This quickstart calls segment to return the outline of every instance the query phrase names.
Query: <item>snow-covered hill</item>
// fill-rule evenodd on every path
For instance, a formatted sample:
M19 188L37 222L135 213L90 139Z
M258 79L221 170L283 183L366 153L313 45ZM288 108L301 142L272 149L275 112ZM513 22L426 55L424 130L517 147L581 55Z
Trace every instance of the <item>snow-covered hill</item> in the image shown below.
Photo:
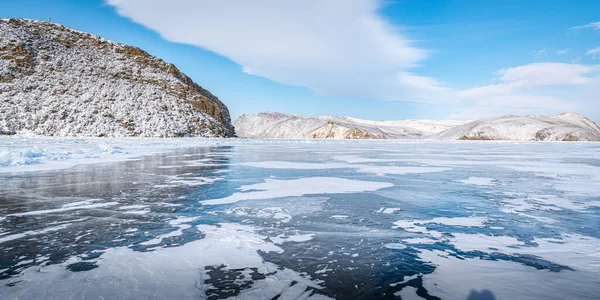
M430 138L441 140L502 140L525 141L600 141L600 126L596 123L576 113L562 113L562 114L547 116L518 116L512 115L482 119L458 126L435 135Z
M566 113L548 116L516 116L512 115L482 119L470 122L445 120L411 120L389 121L370 121L347 117L337 117L329 115L317 117L305 117L296 115L268 112L254 115L243 115L233 122L240 137L270 138L322 138L345 139L378 139L419 138L441 140L501 140L524 141L600 141L600 125L576 113Z
M272 138L321 138L344 139L389 139L413 137L422 137L448 129L466 123L462 121L412 120L390 121L370 121L347 117L339 117L328 115L317 117L306 117L295 115L269 112L252 115L243 115L233 122L239 137Z
M138 48L109 41L97 36L73 30L61 25L46 22L20 19L0 19L0 133L27 132L44 135L59 136L140 136L163 137L188 136L220 136L227 137L235 135L227 107L215 96L195 83L173 65L152 56Z

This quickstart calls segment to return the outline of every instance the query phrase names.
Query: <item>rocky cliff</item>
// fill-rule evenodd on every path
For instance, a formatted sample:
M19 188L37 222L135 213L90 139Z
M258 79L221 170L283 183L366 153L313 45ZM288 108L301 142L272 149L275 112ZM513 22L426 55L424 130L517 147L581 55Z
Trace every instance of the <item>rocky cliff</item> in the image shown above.
M47 22L18 19L0 19L0 133L27 132L52 136L105 136L109 137L132 136L161 137L198 136L207 137L230 137L235 135L227 107L215 96L194 82L176 67L137 48L106 40L98 36L70 29L64 26Z

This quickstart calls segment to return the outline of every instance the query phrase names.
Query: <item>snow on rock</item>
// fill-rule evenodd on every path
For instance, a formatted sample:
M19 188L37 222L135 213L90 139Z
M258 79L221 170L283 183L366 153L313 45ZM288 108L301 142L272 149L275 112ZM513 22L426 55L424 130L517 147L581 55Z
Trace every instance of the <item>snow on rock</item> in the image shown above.
M342 139L388 139L425 136L465 123L461 121L438 120L412 120L390 121L370 121L347 117L339 117L328 115L317 117L305 117L297 115L269 112L252 115L243 115L234 121L237 134L241 137L268 138L319 138Z
M523 141L600 141L600 126L596 123L576 113L562 113L562 114L546 116L520 116L510 115L483 119L464 124L437 134L432 136L433 139L444 140L500 140Z
M297 115L269 112L252 115L243 115L233 122L240 137L263 138L319 138L342 139L378 139L423 138L441 140L498 140L521 141L600 141L600 125L576 113L565 113L548 116L519 116L511 115L482 119L470 122L447 120L410 120L388 121L370 121L347 117L339 117L328 115L317 117L305 117Z
M36 134L54 136L98 136L115 137L136 136L159 137L194 136L229 137L235 135L227 107L215 96L195 83L173 65L151 55L138 48L112 42L91 34L73 30L61 25L47 22L19 19L0 19L0 134L9 135L18 132L31 132ZM9 160L8 154L2 153L0 160Z

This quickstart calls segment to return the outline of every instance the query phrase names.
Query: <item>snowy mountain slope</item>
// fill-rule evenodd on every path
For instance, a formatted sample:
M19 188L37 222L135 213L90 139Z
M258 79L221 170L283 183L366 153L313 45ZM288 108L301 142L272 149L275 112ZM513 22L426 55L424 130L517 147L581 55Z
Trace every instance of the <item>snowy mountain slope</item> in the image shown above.
M216 136L229 137L235 135L227 107L215 96L195 83L173 65L165 62L137 48L109 41L97 36L73 30L61 25L46 22L20 19L0 19L0 132L6 134L20 131L53 136L137 136L160 137L191 136Z
M518 116L510 115L483 119L464 124L437 134L431 136L432 139L445 140L502 140L525 141L600 141L600 126L596 123L576 113L562 113L562 114L547 116Z
M269 112L252 115L243 115L234 121L237 134L241 137L274 138L321 138L344 139L389 139L426 136L465 123L461 121L410 120L394 121L370 121L347 117L339 117L328 115L317 117L306 117L295 115Z

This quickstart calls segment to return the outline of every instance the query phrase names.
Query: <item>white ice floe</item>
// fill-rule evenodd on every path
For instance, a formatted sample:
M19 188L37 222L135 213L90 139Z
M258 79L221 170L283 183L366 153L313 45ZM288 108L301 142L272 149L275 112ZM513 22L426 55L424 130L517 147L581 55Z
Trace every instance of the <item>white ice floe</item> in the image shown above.
M373 191L394 186L391 183L353 180L341 178L329 177L308 177L299 179L285 180L276 180L268 179L263 183L244 186L239 188L240 192L235 193L232 195L224 198L201 201L202 204L207 205L229 204L246 200L269 199L291 197L297 197L305 195L353 193Z
M305 163L282 161L263 161L261 162L252 162L240 163L240 165L259 168L274 169L289 169L312 170L335 169L357 169L357 172L362 173L367 173L379 175L398 175L415 174L441 172L451 170L451 168L437 167L402 166L385 166L367 165L355 164L333 163Z
M331 216L330 217L330 218L337 219L346 219L349 217L346 215L333 215Z
M248 216L259 218L268 219L274 219L279 221L283 223L287 223L291 221L292 217L291 212L287 209L280 207L251 208L245 207L236 207L231 209L225 210L225 214L234 214L241 217Z
M420 259L435 266L434 273L423 275L423 285L427 290L429 294L444 299L482 299L476 295L492 294L495 299L521 299L526 300L549 299L564 299L561 295L568 295L568 299L595 300L600 292L600 286L598 281L597 274L564 270L560 272L541 271L517 262L498 260L486 260L478 258L458 258L450 255L446 252L435 250L421 250L419 255Z
M122 206L117 209L121 210L130 210L143 209L148 207L148 205L125 205L127 206Z
M394 228L401 228L409 232L426 234L434 238L440 238L444 235L442 232L432 230L428 230L426 227L427 224L439 224L448 226L471 227L484 227L486 222L488 221L488 218L482 217L456 217L452 218L448 217L438 217L433 219L425 220L402 220L394 222Z
M338 156L334 156L331 158L338 161L342 161L353 164L362 163L372 163L391 162L397 162L402 160L400 159L392 159L372 158L368 158L363 156L357 155L336 155Z
M221 177L210 177L192 176L189 174L180 174L178 175L168 176L166 181L163 183L154 185L155 188L168 188L183 187L181 186L188 187L193 187L212 184L217 181L225 179Z
M515 254L530 255L536 256L557 264L569 267L576 270L596 271L600 270L600 239L576 234L563 234L557 238L536 238L531 241L534 245L527 245L513 237L503 236L492 236L480 234L451 233L455 237L449 238L449 243L459 250L464 251L478 251L490 253L496 252L511 255Z
M19 213L11 214L7 215L7 217L13 216L17 217L24 216L29 216L47 214L55 213L59 213L69 211L87 209L96 209L108 207L120 204L117 202L109 202L99 203L87 204L87 202L80 202L80 205L68 204L60 208L44 210L31 211Z
M381 207L377 212L377 213L388 214L393 214L397 212L402 210L401 208L391 207Z
M435 167L422 167L390 166L369 166L363 165L358 168L358 172L363 173L370 173L382 176L385 175L395 175L418 174L431 173L442 172L451 170L451 168Z
M22 238L30 236L41 235L45 234L50 232L57 231L64 229L71 225L72 224L68 223L66 224L62 224L57 226L45 228L44 229L27 231L21 233L2 236L0 236L0 243L2 243Z
M224 223L217 225L197 225L198 230L205 234L204 238L178 247L158 248L153 251L137 252L127 248L109 248L95 261L97 268L84 272L72 272L67 270L65 266L81 260L73 258L65 263L45 266L36 266L25 269L17 279L17 283L11 287L4 285L0 286L0 294L9 299L17 297L27 299L71 299L92 298L119 299L186 299L207 298L206 291L211 286L204 282L210 277L204 268L208 266L218 267L223 265L228 270L247 270L254 269L266 278L254 281L248 289L242 290L239 299L270 299L279 295L283 299L293 295L303 295L307 299L328 299L315 292L322 289L320 282L313 280L308 276L264 261L257 251L281 253L283 250L273 243L266 241L266 237L257 234L253 227L236 224ZM192 219L179 219L173 223L188 222ZM79 288L73 290L73 285Z
M402 300L421 300L426 299L417 295L417 288L410 286L406 286L401 290L397 292L394 293L395 296L399 296Z
M438 242L439 242L439 240L430 238L410 238L408 239L403 239L402 241L407 244L434 244Z
M457 182L460 182L466 184L474 185L485 186L494 185L495 183L494 184L495 179L491 178L479 177L469 177L469 178L462 180L457 180Z
M390 284L391 287L395 287L395 286L407 283L407 282L417 278L421 275L419 274L413 274L415 275L408 276L404 276L402 280L398 282Z
M239 165L244 166L257 168L276 169L285 169L308 170L338 169L347 168L355 168L355 166L347 164L341 163L318 163L302 162L280 161L261 161L257 162L249 162L239 163Z
M157 245L161 243L165 239L173 237L177 237L182 235L184 230L191 229L192 225L184 223L190 223L200 218L201 217L177 217L179 218L169 221L170 225L177 227L177 230L164 234L160 235L153 239L145 242L140 243L141 245L148 246Z
M399 243L389 243L384 245L384 248L396 250L402 250L407 248L407 246L403 244Z
M281 234L275 237L270 237L271 241L275 244L281 244L287 242L304 242L309 241L313 239L315 234L303 234L289 235Z

